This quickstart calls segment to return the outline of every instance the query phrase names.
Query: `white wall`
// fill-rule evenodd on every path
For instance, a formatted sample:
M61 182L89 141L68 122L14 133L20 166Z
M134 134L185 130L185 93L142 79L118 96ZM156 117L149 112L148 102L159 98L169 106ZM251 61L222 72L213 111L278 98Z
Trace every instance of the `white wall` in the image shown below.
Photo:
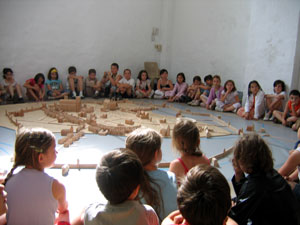
M273 88L273 82L277 79L283 79L289 88L292 84L293 73L295 54L296 56L296 47L298 32L300 1L296 0L289 0L285 1L275 0L253 0L251 6L251 20L249 32L248 48L246 70L244 78L244 87L246 90L246 86L249 81L254 79L258 80L265 92L271 93Z
M155 42L151 41L152 28L157 26L160 30L162 0L108 0L53 0L49 1L37 0L0 0L0 68L11 66L19 80L23 81L39 72L47 74L50 67L57 66L61 76L66 76L67 68L72 65L76 66L79 74L87 74L88 69L95 68L102 77L103 70L108 70L112 61L120 64L121 73L126 68L132 69L134 78L144 66L144 61L159 61L159 54L154 47Z
M207 74L220 74L224 83L228 79L235 79L238 90L246 90L249 81L257 78L266 92L272 92L272 84L275 79L283 79L289 86L298 79L300 64L300 52L296 48L297 44L300 4L300 0L225 0L109 0L54 0L50 1L38 0L0 0L0 68L7 67L12 67L20 83L40 72L47 73L50 67L56 66L64 80L68 66L75 65L79 74L86 75L89 68L96 68L100 77L107 70L112 62L119 62L121 71L127 67L132 69L134 78L143 66L144 61L158 61L160 68L169 69L170 78L174 81L178 72L184 72L190 84L194 75L199 74L202 78ZM151 41L151 34L153 26L159 28L159 34L155 37L155 41ZM158 52L154 47L155 43L162 44L162 53Z
M184 72L187 78L187 81L191 83L194 75L200 75L202 79L208 74L220 74L223 82L228 79L234 79L239 88L242 84L242 79L235 79L240 77L244 74L246 61L247 39L249 27L249 1L244 1L228 0L224 1L218 0L184 0L186 1L176 0L174 10L174 18L172 26L172 39L170 40L172 52L166 57L170 58L171 64L169 74L175 82L177 73Z
M166 65L169 65L170 78L171 76L174 82L177 73L183 71L187 76L187 81L191 83L193 75L198 74L203 78L207 74L220 74L223 82L229 79L233 79L236 83L237 88L246 92L249 81L257 79L266 93L272 92L272 84L277 79L283 79L289 88L292 83L294 65L299 67L300 58L295 58L297 42L299 18L300 1L296 0L289 0L285 1L277 0L254 0L248 1L228 0L224 1L220 0L203 0L199 1L195 0L176 0L173 7L174 8L172 24L170 24L170 45L171 50L163 57L168 58ZM296 69L294 77L299 76L299 70Z

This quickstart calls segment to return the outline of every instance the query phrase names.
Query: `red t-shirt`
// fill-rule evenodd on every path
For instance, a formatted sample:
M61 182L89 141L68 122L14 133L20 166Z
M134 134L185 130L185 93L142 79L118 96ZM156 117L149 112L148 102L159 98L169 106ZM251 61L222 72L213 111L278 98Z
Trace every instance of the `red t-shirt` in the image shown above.
M34 78L31 78L26 81L29 81L29 83L32 87L33 86L37 83L36 82ZM40 84L38 85L42 90L44 88L44 84Z
M291 113L292 111L292 103L289 99L288 104L288 108ZM297 106L296 104L295 107L294 106L296 113L300 108L300 100Z

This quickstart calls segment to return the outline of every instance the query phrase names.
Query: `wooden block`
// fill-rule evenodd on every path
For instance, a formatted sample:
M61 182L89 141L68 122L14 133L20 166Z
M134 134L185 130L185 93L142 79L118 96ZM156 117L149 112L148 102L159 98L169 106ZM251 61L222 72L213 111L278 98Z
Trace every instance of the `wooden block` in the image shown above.
M62 169L62 176L67 176L70 168L68 164L64 164L61 169Z

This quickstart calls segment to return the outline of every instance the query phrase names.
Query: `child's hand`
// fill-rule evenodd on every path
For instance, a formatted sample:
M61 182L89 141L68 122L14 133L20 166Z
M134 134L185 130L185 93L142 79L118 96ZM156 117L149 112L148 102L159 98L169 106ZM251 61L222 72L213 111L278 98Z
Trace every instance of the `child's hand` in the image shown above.
M185 220L182 216L179 210L177 210L171 213L163 220L161 225L165 225L178 224L185 224Z
M284 118L282 121L282 125L286 125L287 122Z
M250 116L249 112L246 112L244 116L245 118L245 119L249 120L249 116Z
M235 173L235 181L238 182L244 177L244 174L241 168L240 169L240 165L234 160L236 159L232 159L232 163Z

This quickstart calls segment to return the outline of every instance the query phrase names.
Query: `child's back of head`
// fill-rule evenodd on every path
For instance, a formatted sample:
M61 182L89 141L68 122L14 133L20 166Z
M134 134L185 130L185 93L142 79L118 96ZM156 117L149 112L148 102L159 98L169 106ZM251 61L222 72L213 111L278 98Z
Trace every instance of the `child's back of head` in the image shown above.
M175 148L176 149L180 152L190 155L193 155L202 156L202 153L199 148L200 141L200 137L199 130L195 123L193 121L180 119L179 121L178 119L173 129L172 138L172 143Z
M247 173L251 173L260 172L265 173L269 172L273 170L273 162L272 153L268 146L265 142L262 137L257 134L248 134L239 139L235 145L234 150L234 160L239 163L243 167L243 171Z
M129 150L125 149L119 149L108 153L103 156L96 170L96 180L99 188L102 193L108 201L112 204L119 204L127 200L133 192L144 180L142 164L135 153Z
M231 206L230 188L226 179L217 169L211 166L207 165L199 165L192 168L188 173L178 191L177 199L178 207L183 217L187 220L188 224L193 225L222 225L227 216L229 210Z
M161 149L161 136L155 130L148 128L140 128L130 133L126 140L126 148L127 148L135 152L138 156L141 161L143 166L145 166L149 164L153 159L156 151Z

